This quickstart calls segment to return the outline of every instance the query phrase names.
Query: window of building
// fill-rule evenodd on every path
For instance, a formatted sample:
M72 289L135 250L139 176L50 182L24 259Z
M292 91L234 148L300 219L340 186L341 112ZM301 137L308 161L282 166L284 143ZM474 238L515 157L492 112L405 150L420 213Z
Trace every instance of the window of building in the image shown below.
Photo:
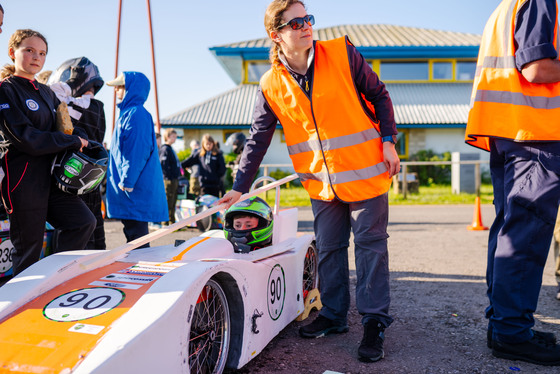
M432 79L437 80L452 80L453 78L453 63L451 62L433 62L432 65Z
M439 60L419 61L405 61L401 62L393 61L373 60L371 63L372 68L380 77L385 82L432 82L473 81L476 69L476 61Z
M383 81L425 81L429 80L429 66L428 62L381 62L380 67L380 76Z
M263 74L270 69L270 63L267 61L251 61L247 63L247 83L258 83Z
M456 64L456 80L463 81L470 81L474 80L474 78L476 70L476 62L472 61L458 61Z
M395 148L400 159L408 159L409 155L408 154L408 149L409 131L406 129L399 129L398 132L399 130L397 137L397 142L395 146Z

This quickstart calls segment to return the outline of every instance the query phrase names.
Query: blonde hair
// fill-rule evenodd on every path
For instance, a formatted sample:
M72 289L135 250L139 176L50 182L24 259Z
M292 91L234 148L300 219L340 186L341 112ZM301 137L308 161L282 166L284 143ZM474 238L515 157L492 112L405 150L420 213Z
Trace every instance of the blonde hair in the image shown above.
M282 24L282 18L285 11L293 5L298 3L305 7L304 1L296 0L273 0L269 5L266 10L264 20L264 25L268 36L273 31L277 31L279 26ZM273 40L272 42L273 44L270 50L269 57L271 64L280 63L279 59L278 54L280 50L280 45Z
M162 136L164 141L167 142L172 134L177 134L176 130L175 130L172 128L167 128L169 129L165 129Z
M38 37L43 40L46 46L48 53L48 44L46 38L40 33L36 31L29 29L19 29L14 32L10 38L8 44L8 48L15 50L19 47L24 40L31 37ZM0 79L3 79L15 73L15 65L6 64L0 72ZM11 58L13 63L15 60Z
M216 143L212 136L208 133L204 134L201 139L201 147L200 154L201 156L205 156L206 152L207 152L203 144L207 141L212 143L213 145L212 150L212 154L216 155L219 151Z

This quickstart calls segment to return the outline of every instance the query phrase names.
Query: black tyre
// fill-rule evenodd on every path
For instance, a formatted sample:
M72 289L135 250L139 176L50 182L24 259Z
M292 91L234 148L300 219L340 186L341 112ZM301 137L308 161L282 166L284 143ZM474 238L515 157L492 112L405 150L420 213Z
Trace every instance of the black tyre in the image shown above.
M318 287L318 253L314 243L311 243L308 248L304 262L303 277L303 299L305 300L309 292L314 289Z
M198 220L196 224L199 231L204 232L208 231L212 229L213 217L213 215L206 217ZM197 206L196 208L196 212L197 214L209 209L207 206L201 205L203 206Z
M189 340L189 363L190 373L203 374L218 373L222 373L225 368L230 344L230 315L229 308L226 296L221 286L215 280L209 280L199 296L193 315L190 327Z

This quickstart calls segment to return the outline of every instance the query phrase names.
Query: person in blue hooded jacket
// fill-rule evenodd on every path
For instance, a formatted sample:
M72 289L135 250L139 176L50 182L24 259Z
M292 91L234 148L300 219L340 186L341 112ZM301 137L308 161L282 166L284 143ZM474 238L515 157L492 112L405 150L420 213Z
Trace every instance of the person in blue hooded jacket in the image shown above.
M105 84L115 87L118 103L119 115L111 141L106 193L108 217L121 220L124 226L123 230L128 243L149 233L148 223L168 221L167 203L153 120L149 112L143 106L148 96L150 88L150 83L147 77L139 72L124 72L115 79Z

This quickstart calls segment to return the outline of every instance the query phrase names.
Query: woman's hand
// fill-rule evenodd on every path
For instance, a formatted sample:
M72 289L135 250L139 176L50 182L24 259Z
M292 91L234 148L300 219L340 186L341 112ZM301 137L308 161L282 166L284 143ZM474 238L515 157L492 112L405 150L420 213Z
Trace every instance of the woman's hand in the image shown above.
M392 177L400 172L400 160L396 151L394 143L389 142L383 142L383 149L384 163L386 166L390 177Z
M227 204L226 208L224 209L228 209L239 200L242 194L243 193L233 190L232 190L227 193L220 199L213 204L215 206L222 204Z

